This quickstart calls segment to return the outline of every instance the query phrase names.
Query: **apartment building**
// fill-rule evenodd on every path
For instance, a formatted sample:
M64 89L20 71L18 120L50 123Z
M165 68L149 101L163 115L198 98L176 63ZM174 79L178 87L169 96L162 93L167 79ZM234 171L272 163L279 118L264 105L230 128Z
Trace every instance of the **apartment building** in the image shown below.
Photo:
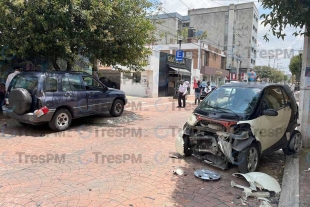
M162 14L149 18L157 21L157 35L158 41L154 42L153 45L173 44L177 44L180 35L180 31L184 31L184 28L188 28L189 30L187 39L181 42L197 42L197 36L203 32L207 32L207 37L201 40L205 43L226 53L226 58L225 69L229 71L229 79L237 79L237 69L239 64L239 74L241 79L247 79L247 70L254 67L256 63L257 27L258 29L258 10L253 2L248 3L238 4L230 4L229 6L225 6L210 8L205 8L189 10L187 16L182 16L177 13Z

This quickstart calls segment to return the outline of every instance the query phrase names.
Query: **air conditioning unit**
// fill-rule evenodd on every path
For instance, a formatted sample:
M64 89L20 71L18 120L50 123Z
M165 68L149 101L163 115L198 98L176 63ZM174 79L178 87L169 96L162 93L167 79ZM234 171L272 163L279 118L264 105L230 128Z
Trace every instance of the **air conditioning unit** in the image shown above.
M194 38L195 36L195 29L193 28L189 28L188 31L188 38Z

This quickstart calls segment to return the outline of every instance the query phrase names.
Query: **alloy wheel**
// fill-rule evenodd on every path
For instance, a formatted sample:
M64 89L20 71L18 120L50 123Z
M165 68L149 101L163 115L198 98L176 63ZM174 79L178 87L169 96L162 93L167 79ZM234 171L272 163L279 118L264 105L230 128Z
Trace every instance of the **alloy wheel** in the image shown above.
M65 113L60 113L57 117L57 125L60 127L65 127L67 126L69 122L69 118L67 114Z

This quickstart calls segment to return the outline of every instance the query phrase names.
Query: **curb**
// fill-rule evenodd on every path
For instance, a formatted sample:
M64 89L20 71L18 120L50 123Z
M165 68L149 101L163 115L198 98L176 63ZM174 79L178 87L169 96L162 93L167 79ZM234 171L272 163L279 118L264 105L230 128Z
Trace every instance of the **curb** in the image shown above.
M298 154L296 157L292 155L290 156L286 156L286 160L283 178L282 183L282 191L281 191L279 203L278 207L299 207L299 159Z

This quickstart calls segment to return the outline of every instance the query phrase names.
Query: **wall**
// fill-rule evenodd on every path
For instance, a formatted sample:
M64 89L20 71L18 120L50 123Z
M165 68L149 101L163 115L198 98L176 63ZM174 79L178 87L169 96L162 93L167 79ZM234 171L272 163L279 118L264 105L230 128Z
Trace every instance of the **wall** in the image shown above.
M148 86L150 90L150 97L154 98L158 97L158 83L159 63L160 58L159 56L159 52L157 51L153 51L152 56L149 57L149 65L144 68L146 70L141 73L141 77L146 76L147 76L147 84L145 85L140 82L141 83L135 83L131 80L127 79L124 79L124 75L125 74L121 73L121 84L120 89L125 92L126 96L133 96L144 97L145 95L145 91L147 87Z

